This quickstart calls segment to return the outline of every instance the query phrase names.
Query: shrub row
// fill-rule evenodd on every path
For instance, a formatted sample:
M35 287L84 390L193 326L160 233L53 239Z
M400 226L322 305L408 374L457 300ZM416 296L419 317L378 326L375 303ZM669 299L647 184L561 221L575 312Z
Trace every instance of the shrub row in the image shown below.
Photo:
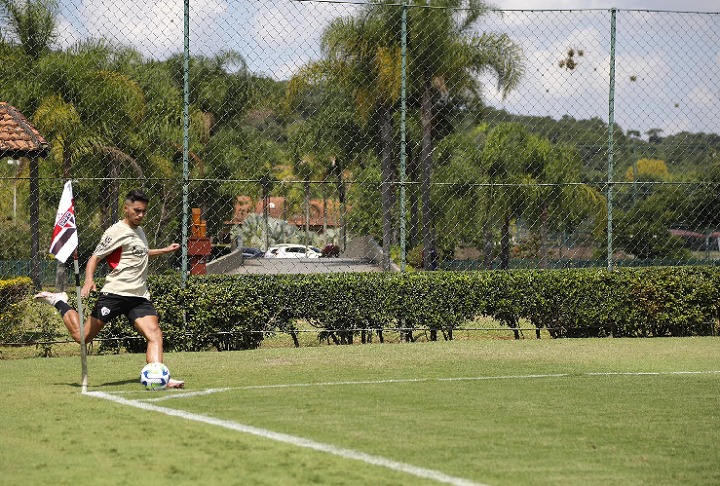
M256 348L267 333L288 332L298 344L296 329L311 326L318 328L319 337L347 345L359 336L363 343L373 330L381 340L383 330L401 330L409 341L416 329L431 329L431 338L441 333L447 339L452 339L452 331L480 316L492 317L510 328L517 328L522 319L538 329L547 329L552 337L644 337L714 335L718 332L718 313L720 269L708 267L622 269L614 272L596 269L498 271L488 272L430 272L399 274L329 274L264 276L211 276L190 278L184 289L175 277L155 277L151 282L154 302L161 316L167 348L177 350L202 350L212 348L223 350ZM105 348L122 346L131 351L145 351L145 342L140 339L125 339L131 328L119 320L106 328L102 337L118 339L102 344Z
M30 295L33 289L33 285L31 279L26 277L20 277L7 280L0 280L0 342L13 340L19 332L19 326L24 314L24 309L27 304Z

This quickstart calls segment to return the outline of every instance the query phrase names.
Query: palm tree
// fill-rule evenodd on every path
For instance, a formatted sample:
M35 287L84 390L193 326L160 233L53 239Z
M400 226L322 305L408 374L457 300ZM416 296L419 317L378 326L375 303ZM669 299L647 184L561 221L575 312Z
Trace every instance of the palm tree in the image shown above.
M57 36L57 22L58 4L56 0L0 0L0 18L4 19L7 25L7 29L18 42L22 50L34 63L46 52Z
M295 94L293 98L288 98L290 112L302 119L290 126L290 141L293 161L313 161L315 168L310 171L315 179L322 182L321 192L323 199L324 213L327 217L327 200L334 188L340 206L339 243L343 250L345 246L345 234L344 219L347 191L343 173L352 166L364 146L362 130L356 122L351 104L344 93L328 84L313 87L307 93Z
M604 196L589 185L580 183L581 160L575 148L563 145L554 145L548 140L532 135L527 138L528 166L519 169L526 175L527 183L521 195L524 218L532 230L538 231L539 239L539 258L541 267L546 267L548 263L547 243L550 230L572 233L582 222L589 219L593 220L594 233L599 237L606 227L606 202Z
M328 81L342 88L351 96L360 123L365 126L374 121L378 124L379 156L381 163L381 184L383 257L382 266L385 271L390 269L390 247L392 238L395 170L393 151L393 117L400 95L400 50L395 33L399 32L400 9L380 9L369 5L362 8L357 17L335 19L324 31L321 45L325 58L305 66L291 81L289 88L289 96L294 97L309 85Z
M433 129L438 101L449 96L451 92L481 99L480 84L477 75L492 71L497 76L499 89L504 96L518 85L524 71L522 49L505 34L485 33L479 35L473 32L476 23L488 10L488 5L481 0L425 0L416 5L433 8L411 8L408 21L409 27L408 74L419 99L422 141L421 146L420 163L423 245L425 249L424 268L429 268L430 251L434 246L431 227L432 223L430 196L430 189L432 166L432 155L435 145Z
M487 197L488 203L488 217L496 220L501 226L501 268L505 269L509 268L510 246L510 227L512 220L519 212L521 196L519 190L520 184L526 182L522 169L528 166L528 139L529 135L524 127L517 123L501 123L489 132L483 150L482 156L489 183Z

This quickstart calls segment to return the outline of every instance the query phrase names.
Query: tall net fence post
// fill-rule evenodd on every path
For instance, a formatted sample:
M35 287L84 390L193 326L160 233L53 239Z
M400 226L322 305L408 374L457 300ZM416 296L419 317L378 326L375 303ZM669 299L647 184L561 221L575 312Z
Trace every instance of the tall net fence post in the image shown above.
M616 33L616 21L617 9L611 9L610 32L610 55L609 90L608 113L608 169L607 194L607 270L612 271L614 266L613 259L614 248L613 241L613 202L614 180L614 151L615 99L615 55Z

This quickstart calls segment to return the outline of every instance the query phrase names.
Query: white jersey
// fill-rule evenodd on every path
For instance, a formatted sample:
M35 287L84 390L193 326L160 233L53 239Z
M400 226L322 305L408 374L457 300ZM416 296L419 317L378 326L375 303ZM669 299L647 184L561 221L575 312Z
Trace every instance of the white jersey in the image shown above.
M100 292L110 293L118 295L143 297L149 299L150 295L147 285L149 247L142 227L132 228L122 220L116 223L106 230L102 237L93 254L100 259L105 258L111 270Z

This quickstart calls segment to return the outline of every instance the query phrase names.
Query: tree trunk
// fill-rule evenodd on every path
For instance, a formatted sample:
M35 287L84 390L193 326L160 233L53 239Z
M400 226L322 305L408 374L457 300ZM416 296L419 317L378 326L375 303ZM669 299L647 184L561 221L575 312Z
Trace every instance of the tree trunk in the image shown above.
M328 198L324 190L323 192L322 197L323 226L322 235L323 235L323 239L324 245L328 243L327 237L328 229Z
M346 194L346 190L342 176L343 169L341 163L334 156L332 166L336 179L336 187L338 195L339 207L338 223L339 225L339 237L338 245L343 252L346 248L345 231L345 214Z
M308 178L304 182L304 220L305 218L304 225L305 233L304 238L304 242L305 246L310 245L309 238L309 230L310 222L309 224L310 216L310 182Z
M493 249L494 249L492 228L491 230L490 222L486 219L483 223L483 227L482 231L483 235L482 241L484 242L483 250L483 267L488 270L492 269Z
M297 333L295 331L291 331L290 334L292 338L295 349L300 347L300 345Z
M420 161L421 169L421 184L422 222L423 258L423 268L427 270L431 268L431 256L434 252L431 228L431 176L433 143L432 136L432 107L433 97L432 88L429 81L427 81L423 90L421 98L421 124L422 136Z
M548 226L549 212L548 205L545 201L542 206L540 217L539 242L539 256L540 262L539 267L545 269L549 267L547 246L548 232Z
M390 110L383 108L383 112L381 122L381 145L382 180L381 189L382 213L382 222L383 238L382 247L383 251L382 266L383 271L390 271L390 255L392 231L393 199L393 195L394 189L392 184L393 176L392 147L392 116Z
M501 269L506 270L509 268L510 252L510 227L511 217L507 213L503 220L501 238Z
M39 162L36 156L30 157L30 190L29 197L31 236L31 277L34 287L39 290L41 287L41 264L40 245L39 210L40 199L39 176Z
M417 157L410 157L408 166L409 170L409 177L411 184L409 188L410 223L409 234L409 247L413 248L420 243L420 234L421 222L419 202L417 187L415 183L419 182L419 166Z
M270 245L269 224L269 189L267 184L263 184L262 188L263 210L263 214L265 239L265 246L264 250L267 251Z

